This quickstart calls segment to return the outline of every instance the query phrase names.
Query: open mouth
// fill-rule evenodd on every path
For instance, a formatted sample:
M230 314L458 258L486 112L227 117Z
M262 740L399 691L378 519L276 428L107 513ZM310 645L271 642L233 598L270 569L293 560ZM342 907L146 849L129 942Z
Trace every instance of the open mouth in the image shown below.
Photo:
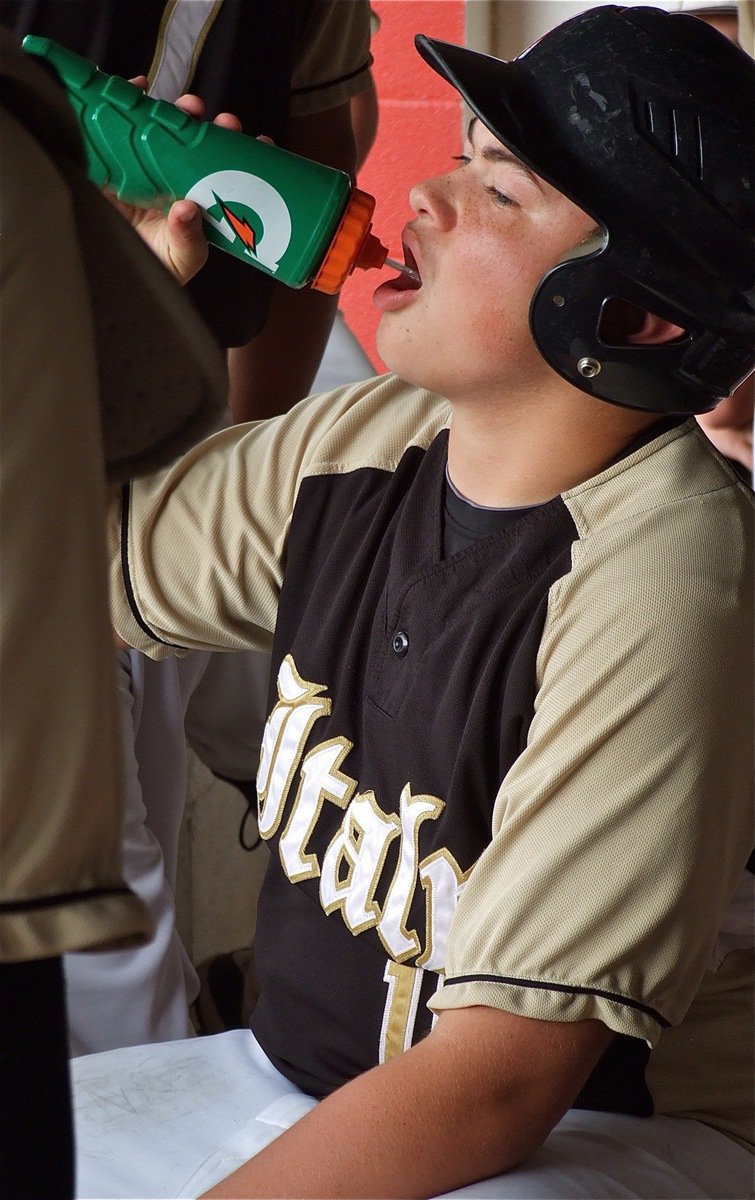
M411 294L420 290L423 286L423 282L416 258L409 247L404 242L402 246L404 262L394 259L385 259L385 265L395 270L397 274L378 287L373 295L373 304L379 311L387 313L403 309L407 304L411 304Z
M403 263L395 259L385 258L385 265L399 272L398 276L389 282L391 287L396 290L418 290L422 285L422 280L414 256L406 245L402 246L405 262Z
M417 262L410 248L404 243L402 246L404 257L404 266L399 277L395 282L395 286L399 286L401 290L418 290L422 285L422 281Z

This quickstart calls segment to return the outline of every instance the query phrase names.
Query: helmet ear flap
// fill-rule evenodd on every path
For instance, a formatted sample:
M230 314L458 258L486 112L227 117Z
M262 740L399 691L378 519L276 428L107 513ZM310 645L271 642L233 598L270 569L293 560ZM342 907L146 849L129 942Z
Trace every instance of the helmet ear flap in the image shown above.
M685 334L674 340L648 344L626 338L619 340L607 335L603 317L608 303L619 298L642 312L650 312L677 326L683 319L660 296L614 268L609 247L589 257L575 257L559 264L540 281L530 307L530 325L537 348L552 368L572 385L596 397L619 405L662 413L694 413L707 411L733 390L750 369L751 349L736 346L729 339L714 337L715 345L707 345L710 335L686 324ZM711 382L714 359L719 363L719 385L712 390Z

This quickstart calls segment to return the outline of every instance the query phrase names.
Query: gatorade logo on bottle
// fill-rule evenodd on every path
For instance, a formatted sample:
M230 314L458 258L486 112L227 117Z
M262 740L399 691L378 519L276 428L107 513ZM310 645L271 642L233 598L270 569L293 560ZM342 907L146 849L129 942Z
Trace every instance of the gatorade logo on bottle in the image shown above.
M289 209L279 192L268 181L247 172L236 170L224 170L206 176L196 182L186 194L186 199L194 201L204 210L205 220L228 242L241 241L243 252L273 273L277 271L279 264L291 241L292 225Z

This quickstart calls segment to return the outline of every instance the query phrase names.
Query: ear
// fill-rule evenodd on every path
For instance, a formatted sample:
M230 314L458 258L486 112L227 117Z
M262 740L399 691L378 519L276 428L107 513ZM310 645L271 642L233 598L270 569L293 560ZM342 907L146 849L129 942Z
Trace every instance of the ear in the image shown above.
M627 341L632 344L641 345L658 345L677 340L685 335L685 329L649 312L645 312L641 328L637 331L627 335Z

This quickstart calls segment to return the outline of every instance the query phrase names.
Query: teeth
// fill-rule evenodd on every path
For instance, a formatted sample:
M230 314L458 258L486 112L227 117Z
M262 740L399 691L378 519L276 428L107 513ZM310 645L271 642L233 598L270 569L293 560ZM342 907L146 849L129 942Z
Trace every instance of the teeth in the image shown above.
M407 265L396 260L395 261L387 257L384 264L390 267L409 277L415 282L420 283L420 278L419 273L415 270Z

